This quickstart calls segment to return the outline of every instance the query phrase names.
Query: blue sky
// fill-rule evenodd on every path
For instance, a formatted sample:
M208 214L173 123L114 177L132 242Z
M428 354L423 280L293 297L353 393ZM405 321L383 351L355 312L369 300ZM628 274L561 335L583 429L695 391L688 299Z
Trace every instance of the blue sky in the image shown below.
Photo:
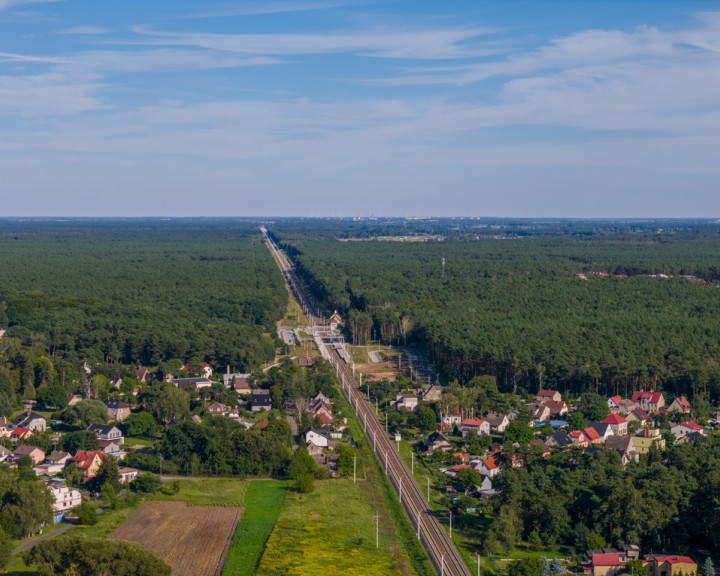
M0 0L0 216L331 216L374 215L625 217L720 217L720 2L693 0L442 0L353 1L315 0L213 2L125 0Z

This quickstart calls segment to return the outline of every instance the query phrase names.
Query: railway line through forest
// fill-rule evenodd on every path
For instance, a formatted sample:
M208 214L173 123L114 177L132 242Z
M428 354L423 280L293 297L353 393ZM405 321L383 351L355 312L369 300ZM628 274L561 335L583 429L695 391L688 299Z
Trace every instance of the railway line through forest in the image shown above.
M356 381L346 363L333 347L318 339L322 355L330 361L379 461L394 488L407 515L430 559L437 573L443 576L471 576L471 572L429 503L423 490L418 484L398 450L392 438L386 433L377 416L374 405L359 391ZM261 227L268 246L299 303L312 326L320 326L324 323L317 310L312 306L296 276L291 262L275 243L265 227ZM334 335L333 340L342 345L342 338Z

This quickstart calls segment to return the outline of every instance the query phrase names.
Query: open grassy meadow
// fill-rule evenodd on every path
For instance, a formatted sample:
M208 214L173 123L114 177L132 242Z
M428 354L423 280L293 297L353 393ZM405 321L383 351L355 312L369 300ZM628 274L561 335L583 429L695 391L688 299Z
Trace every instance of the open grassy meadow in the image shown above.
M367 488L366 482L355 484L350 480L333 479L316 482L316 491L310 494L289 493L283 509L268 542L257 571L258 576L337 574L392 575L403 574L394 544L396 539L393 525L381 521L380 538L380 547L376 549L375 526L375 509L362 492Z

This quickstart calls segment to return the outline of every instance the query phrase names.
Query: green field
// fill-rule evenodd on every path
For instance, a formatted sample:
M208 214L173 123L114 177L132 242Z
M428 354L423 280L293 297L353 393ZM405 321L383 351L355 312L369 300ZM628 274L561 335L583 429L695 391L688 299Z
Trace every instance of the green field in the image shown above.
M367 489L367 482L353 484L352 480L333 479L316 482L316 491L310 494L290 493L280 516L268 542L257 572L258 576L291 575L314 575L322 573L343 574L387 575L403 573L393 544L394 536L394 526L385 524L381 525L380 536L380 547L376 549L375 518L376 511L364 494Z
M177 500L185 502L192 506L217 506L240 507L245 506L245 496L249 486L247 481L228 478L209 478L200 480L180 480L180 493L170 496L159 493L152 495L149 499L158 500Z
M284 502L288 488L289 483L270 480L249 481L245 494L245 510L236 530L222 573L223 576L253 576L256 572L256 568L265 549L265 545L272 531Z

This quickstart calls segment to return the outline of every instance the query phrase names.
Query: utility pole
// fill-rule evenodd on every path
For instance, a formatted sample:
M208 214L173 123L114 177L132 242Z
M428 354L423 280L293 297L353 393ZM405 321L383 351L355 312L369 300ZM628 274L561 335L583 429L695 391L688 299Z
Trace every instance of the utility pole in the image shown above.
M387 451L385 453L385 471L387 475L388 470Z
M414 454L411 450L411 473L414 477Z
M402 475L399 479L399 501L401 505L402 503Z
M417 537L419 541L421 537L421 527L420 523L421 519L420 515L420 511L418 511L417 516Z
M450 510L449 513L449 533L451 540L452 538L452 510Z
M477 576L480 576L480 556L478 553L477 558Z
M353 458L353 482L356 483L356 455L354 455Z
M442 554L441 557L441 576L444 576L444 554Z
M385 422L386 434L388 431L388 424L387 413L387 409L385 412Z
M376 548L379 548L379 513L380 512L376 511L375 520L376 518Z
M430 481L429 477L430 476L426 477L427 481L427 500L429 504L430 502Z
M161 455L159 457L159 464L160 472L160 476L162 476L162 461L163 459Z

